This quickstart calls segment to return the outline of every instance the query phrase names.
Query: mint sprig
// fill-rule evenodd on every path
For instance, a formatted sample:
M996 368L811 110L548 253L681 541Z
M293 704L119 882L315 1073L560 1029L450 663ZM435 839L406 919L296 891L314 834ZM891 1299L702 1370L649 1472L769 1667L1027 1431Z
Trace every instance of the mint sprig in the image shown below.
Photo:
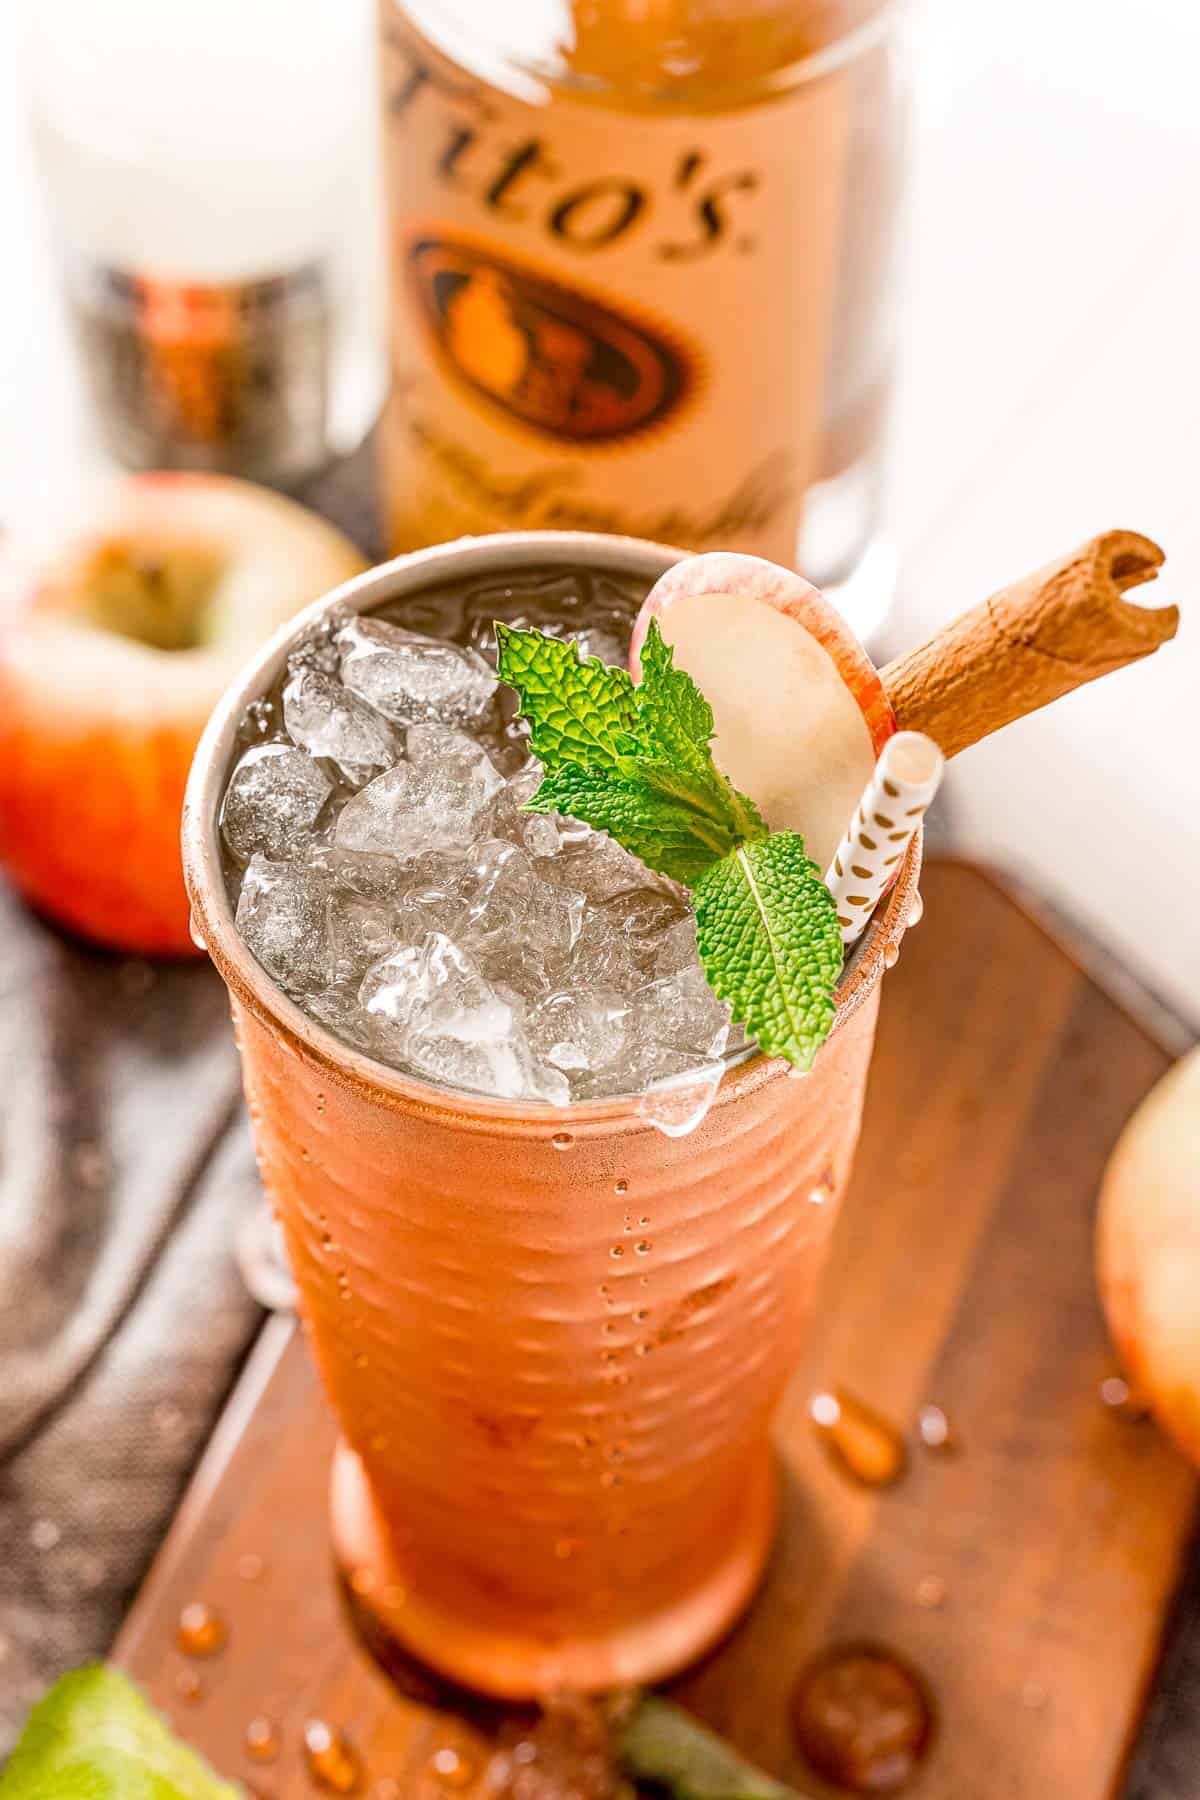
M770 833L753 801L733 787L712 757L713 714L707 701L687 672L677 668L656 620L651 622L641 650L642 681L635 685L626 671L580 657L571 643L497 623L499 674L516 689L545 778L525 810L567 814L607 832L650 867L693 889L699 955L709 983L765 1051L807 1070L833 1022L833 992L843 961L835 903L797 833Z

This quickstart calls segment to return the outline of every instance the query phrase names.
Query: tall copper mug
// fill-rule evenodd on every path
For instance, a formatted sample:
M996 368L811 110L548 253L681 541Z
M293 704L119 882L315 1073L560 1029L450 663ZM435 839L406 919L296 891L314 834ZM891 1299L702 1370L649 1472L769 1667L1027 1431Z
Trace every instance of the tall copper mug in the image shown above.
M304 1014L266 975L237 934L222 871L217 819L243 709L273 686L292 646L332 606L364 613L445 581L468 583L560 564L652 583L680 553L640 540L547 531L465 540L404 556L346 584L268 643L217 706L197 753L183 815L185 870L197 927L229 989L262 1177L285 1234L311 1347L342 1434L331 1483L334 1548L358 1598L387 1636L454 1680L509 1698L661 1679L693 1659L727 1631L753 1592L769 1550L775 1512L771 1415L799 1355L814 1289L858 1136L882 975L912 911L921 853L914 842L886 905L853 956L839 992L834 1029L807 1078L759 1055L727 1070L707 1118L689 1137L669 1139L640 1116L636 1097L557 1108L445 1091L357 1054Z

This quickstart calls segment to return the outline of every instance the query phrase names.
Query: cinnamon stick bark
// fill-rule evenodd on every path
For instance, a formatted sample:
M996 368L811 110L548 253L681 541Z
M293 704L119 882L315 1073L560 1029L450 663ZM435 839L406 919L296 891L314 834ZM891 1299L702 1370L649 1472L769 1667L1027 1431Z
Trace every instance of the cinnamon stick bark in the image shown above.
M1130 588L1154 579L1165 555L1152 540L1131 531L1111 530L1097 536L1072 553L1005 588L934 635L926 644L887 665L881 677L900 728L927 732L948 757L1082 685L1148 655L1175 635L1180 617L1176 606L1146 608L1122 598Z

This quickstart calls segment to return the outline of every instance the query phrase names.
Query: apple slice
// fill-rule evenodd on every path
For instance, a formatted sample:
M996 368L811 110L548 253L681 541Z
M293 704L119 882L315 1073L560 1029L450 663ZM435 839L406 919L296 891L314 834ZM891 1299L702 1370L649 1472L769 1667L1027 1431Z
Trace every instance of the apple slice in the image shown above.
M734 784L756 802L771 828L797 830L824 874L883 746L897 725L876 669L850 628L818 589L797 574L753 556L718 552L689 557L672 567L650 590L634 627L629 665L634 681L640 678L640 651L651 619L657 619L664 638L674 647L676 664L691 675L711 704L715 720L714 756Z
M0 556L0 863L33 905L84 936L129 952L183 954L191 949L178 840L184 787L194 748L210 710L234 673L261 642L300 608L366 567L356 549L339 532L298 504L247 483L209 475L157 474L126 477L95 498L64 539L45 551L6 543Z

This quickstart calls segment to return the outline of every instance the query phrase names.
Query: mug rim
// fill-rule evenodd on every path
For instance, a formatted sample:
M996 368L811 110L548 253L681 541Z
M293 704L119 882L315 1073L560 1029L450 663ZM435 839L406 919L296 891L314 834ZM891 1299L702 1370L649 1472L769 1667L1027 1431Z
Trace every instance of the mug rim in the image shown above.
M183 806L181 832L184 876L193 915L193 927L236 1004L311 1063L378 1102L401 1110L443 1115L459 1129L533 1131L537 1136L565 1129L654 1129L639 1112L640 1094L558 1105L541 1101L516 1102L437 1085L382 1063L345 1043L293 1001L258 962L238 932L224 874L218 820L240 723L247 707L271 688L295 645L334 610L365 614L436 583L457 579L474 580L531 567L582 562L586 568L652 582L691 553L643 539L595 533L546 530L467 537L397 556L353 577L308 606L277 630L232 678L209 717L192 761ZM910 844L893 887L852 953L836 993L832 1037L873 993L908 924L919 880L923 835L920 829ZM790 1074L787 1063L757 1051L726 1068L712 1102L714 1109Z

